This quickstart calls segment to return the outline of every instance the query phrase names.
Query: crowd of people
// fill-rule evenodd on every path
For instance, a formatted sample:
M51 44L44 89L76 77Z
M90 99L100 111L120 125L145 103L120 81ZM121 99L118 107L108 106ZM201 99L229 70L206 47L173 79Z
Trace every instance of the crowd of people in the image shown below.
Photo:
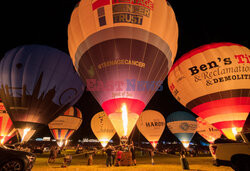
M155 149L148 147L141 147L135 146L133 142L130 144L124 144L113 146L110 144L106 147L100 149L100 145L98 146L83 146L83 144L78 144L75 146L67 145L67 149L71 148L71 149L76 151L76 154L82 155L88 158L87 163L89 165L93 165L94 161L95 155L101 155L106 154L106 163L105 163L107 167L115 166L128 165L126 166L132 165L136 166L136 155L145 156L150 156L152 165L154 165L154 159L155 153L168 154L174 154L176 155L179 151L179 154L186 155L193 157L198 156L202 153L203 154L209 154L208 147L196 146L190 146L188 150L187 150L180 145L176 144L168 145L168 147L162 148L162 146L157 146L159 148ZM65 147L59 147L56 143L50 144L35 144L37 145L27 143L25 144L18 144L12 147L18 150L29 152L38 153L49 152L48 163L54 163L59 154L61 154L60 157L65 157L65 163L61 166L65 166L67 160L71 162L72 156L64 154Z

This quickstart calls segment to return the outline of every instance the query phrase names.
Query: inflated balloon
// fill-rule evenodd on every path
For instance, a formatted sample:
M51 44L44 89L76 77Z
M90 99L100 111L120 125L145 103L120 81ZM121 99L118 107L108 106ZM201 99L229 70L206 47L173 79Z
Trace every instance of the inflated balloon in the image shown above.
M80 79L75 71L69 56L66 54L56 49L50 47L38 45L28 45L26 46L21 46L11 50L6 53L0 64L0 95L5 106L15 127L20 133L23 140L26 135L31 137L33 133L44 125L46 125L60 114L67 110L71 106L81 97L84 87Z
M139 130L143 135L151 144L154 148L157 146L158 141L160 138L165 128L165 119L163 115L159 112L152 110L147 110L142 112L137 122L137 127Z
M168 82L170 90L176 99L182 104L196 114L223 132L226 137L231 139L235 139L235 134L241 130L250 111L250 79L249 75L250 67L250 53L249 49L241 45L232 43L214 43L212 44L204 45L189 52L176 61L171 70L168 77Z
M53 136L57 141L59 146L63 145L73 134L80 126L82 122L82 114L80 110L78 108L74 107L70 107L68 110L54 120L48 124L50 130Z
M171 113L167 118L167 125L169 129L182 143L185 148L187 148L188 147L191 140L196 131L197 127L197 124L196 119L192 114L182 111L176 111L178 112Z
M5 143L14 136L15 136L16 131L12 122L5 108L3 103L1 102L1 98L0 100L0 144L4 144Z
M210 143L213 143L216 139L221 137L222 133L216 128L200 117L198 117L197 119L196 117L197 123L197 133L198 133L205 139Z
M160 86L167 75L175 57L177 49L178 27L173 9L165 0L159 0L155 1L149 0L145 1L95 0L84 0L77 5L72 13L70 22L68 28L68 45L73 64L83 80L88 84L87 86L109 117L117 132L120 137L124 136L128 138L140 114L156 91Z
M94 115L91 121L91 127L93 132L97 138L100 142L103 147L105 147L115 134L116 132L110 120L104 111L103 111Z

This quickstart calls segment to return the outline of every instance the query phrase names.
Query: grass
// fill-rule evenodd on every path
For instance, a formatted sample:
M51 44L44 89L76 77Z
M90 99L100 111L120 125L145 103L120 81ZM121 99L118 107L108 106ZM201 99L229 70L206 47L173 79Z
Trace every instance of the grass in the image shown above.
M155 165L151 165L151 160L149 156L137 156L137 166L129 166L111 167L107 168L105 165L106 156L102 155L94 156L93 166L87 166L87 158L82 154L77 155L72 152L67 152L67 154L72 153L73 157L72 162L70 166L66 168L61 168L61 163L62 165L63 160L62 156L58 156L55 163L51 164L47 163L48 158L48 154L37 155L37 160L32 171L54 171L52 170L61 171L79 171L83 170L90 171L100 171L104 170L119 171L124 171L129 169L129 171L133 170L138 171L181 171L182 169L179 156L171 155L157 155L154 157ZM191 170L202 171L229 171L233 170L229 167L222 166L218 167L212 165L212 157L188 157L189 166Z

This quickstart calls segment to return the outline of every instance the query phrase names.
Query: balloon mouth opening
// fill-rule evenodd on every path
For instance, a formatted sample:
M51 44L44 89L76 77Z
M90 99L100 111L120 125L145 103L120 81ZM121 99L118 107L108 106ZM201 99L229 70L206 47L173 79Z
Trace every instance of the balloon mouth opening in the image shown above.
M233 127L232 130L233 136L234 134L235 138L238 133L236 127Z
M153 141L151 142L150 142L154 149L155 147L156 149L157 143L157 141Z
M182 142L183 146L186 148L188 148L189 147L189 143L187 142Z
M102 138L104 139L100 139L100 144L101 142L102 147L106 147L109 141L107 138Z
M26 136L29 132L31 129L32 128L25 128L23 131L23 135L21 141L22 142L23 142Z
M126 137L128 138L137 121L139 117L139 116L145 107L145 104L141 101L137 99L123 98L118 98L114 99L108 100L102 103L102 107L108 116L114 127L119 137Z
M5 136L3 136L1 140L0 138L0 144L3 145L4 144Z

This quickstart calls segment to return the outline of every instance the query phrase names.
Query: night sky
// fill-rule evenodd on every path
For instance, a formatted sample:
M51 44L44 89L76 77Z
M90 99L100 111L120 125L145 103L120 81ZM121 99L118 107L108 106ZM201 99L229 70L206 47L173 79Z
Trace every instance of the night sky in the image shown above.
M180 58L183 54L199 46L214 42L231 42L241 44L249 48L249 8L249 3L245 0L230 1L222 0L169 0L175 12L177 21L179 26L179 33L178 50L176 59ZM75 5L80 0L46 0L20 1L15 1L1 2L2 11L1 20L1 58L9 50L18 46L28 44L39 44L53 47L68 53L67 42L67 26L69 22L71 13ZM75 140L85 137L94 137L89 124L92 116L96 113L102 110L102 109L90 92L85 91L83 95L76 105L83 112L83 123L79 130L71 137ZM188 111L175 100L169 91L166 78L163 85L163 91L156 93L146 107L148 109L157 110L166 116L171 113L180 110ZM174 136L166 129L161 140L175 140ZM47 127L39 132L35 137L50 135ZM137 136L138 134L133 135Z

